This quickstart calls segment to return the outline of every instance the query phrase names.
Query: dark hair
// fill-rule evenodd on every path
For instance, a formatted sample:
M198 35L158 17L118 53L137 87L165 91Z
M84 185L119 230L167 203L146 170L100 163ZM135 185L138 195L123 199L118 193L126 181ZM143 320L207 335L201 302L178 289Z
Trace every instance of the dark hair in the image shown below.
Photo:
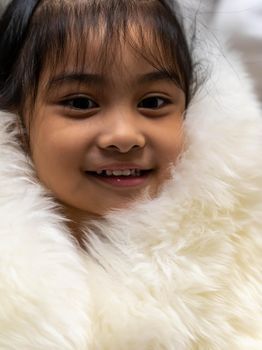
M94 35L99 35L99 23L102 23L104 29L99 51L100 55L96 60L103 68L116 58L117 46L122 38L130 44L133 49L155 67L165 71L186 94L186 100L188 105L192 94L193 65L178 6L173 1L165 0L59 0L13 0L4 13L0 21L0 109L11 110L22 112L26 101L31 97L31 105L35 100L42 72L47 67L54 69L62 62L66 66L68 60L74 55L76 64L76 70L82 67L89 54L83 42ZM135 40L130 33L130 25L135 24L137 35Z

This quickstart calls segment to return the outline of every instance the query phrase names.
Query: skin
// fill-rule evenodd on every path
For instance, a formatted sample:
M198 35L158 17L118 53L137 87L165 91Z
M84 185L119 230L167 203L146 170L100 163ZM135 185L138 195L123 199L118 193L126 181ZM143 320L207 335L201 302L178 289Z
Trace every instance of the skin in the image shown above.
M58 69L54 78L46 70L35 105L32 125L30 129L30 145L32 158L40 181L53 193L64 209L65 213L72 221L71 228L77 232L82 219L100 216L115 208L124 208L142 197L146 193L153 197L157 196L163 184L170 176L170 165L175 164L183 148L184 141L183 124L185 105L185 94L169 79L162 75L143 58L134 54L130 48L126 47L122 50L121 60L116 60L115 64L102 72L90 61L79 75L72 77L71 63L63 72ZM152 169L147 179L137 186L112 186L86 174L87 170L93 171L113 165L119 169L134 164L144 169Z

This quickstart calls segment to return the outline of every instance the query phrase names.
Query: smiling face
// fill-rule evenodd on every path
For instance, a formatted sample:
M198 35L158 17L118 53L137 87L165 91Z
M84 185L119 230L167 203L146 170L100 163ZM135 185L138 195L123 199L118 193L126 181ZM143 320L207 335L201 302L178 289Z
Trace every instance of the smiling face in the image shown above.
M35 105L33 121L30 134L31 153L38 177L45 186L52 191L57 199L67 207L88 215L102 215L112 209L125 207L133 201L140 198L146 192L153 197L157 195L164 181L170 177L170 165L175 163L182 149L184 139L183 132L183 113L185 109L185 95L165 73L157 70L139 55L135 55L131 48L126 47L121 50L121 57L107 70L99 71L90 61L83 71L77 73L70 69L70 64L62 73L58 72L53 76L45 75L45 83L40 86L38 97Z

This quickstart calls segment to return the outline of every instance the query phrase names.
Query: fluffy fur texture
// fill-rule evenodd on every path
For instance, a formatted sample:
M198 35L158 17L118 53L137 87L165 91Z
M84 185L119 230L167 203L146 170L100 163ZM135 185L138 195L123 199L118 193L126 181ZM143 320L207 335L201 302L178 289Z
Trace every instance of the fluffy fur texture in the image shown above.
M110 214L103 222L95 223L92 229L86 227L87 241L86 252L78 248L71 237L64 220L47 191L36 180L33 168L19 147L16 137L17 130L12 129L16 116L0 113L0 350L238 350L262 350L262 342L262 118L248 79L235 58L230 66L217 51L210 78L197 93L187 113L185 124L187 139L186 149L174 172L173 179L165 187L159 198L148 202L138 203L131 209Z

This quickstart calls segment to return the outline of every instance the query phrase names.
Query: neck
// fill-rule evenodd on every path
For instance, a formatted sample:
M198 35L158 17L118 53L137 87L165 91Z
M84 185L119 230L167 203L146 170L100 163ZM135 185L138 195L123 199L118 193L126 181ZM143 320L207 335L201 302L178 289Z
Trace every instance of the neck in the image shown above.
M80 246L81 247L85 249L85 244L84 244L87 237L86 236L83 230L83 227L88 227L88 223L90 222L101 218L100 216L92 214L88 212L62 204L61 209L62 207L62 212L69 221L68 220L67 225L72 235L76 240Z

